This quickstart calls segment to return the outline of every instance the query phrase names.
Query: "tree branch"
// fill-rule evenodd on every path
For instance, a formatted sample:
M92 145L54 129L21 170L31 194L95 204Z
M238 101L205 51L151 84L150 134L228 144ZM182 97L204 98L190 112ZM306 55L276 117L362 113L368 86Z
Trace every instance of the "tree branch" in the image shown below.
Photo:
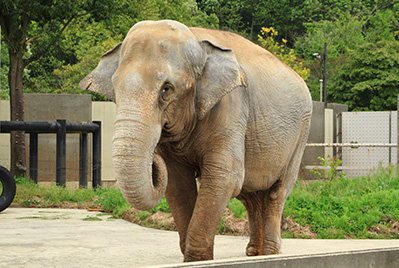
M29 39L24 43L24 47L25 47L31 42L41 37L42 37L42 35L38 35L38 36L33 37ZM23 43L23 41L20 42Z
M2 30L1 33L4 37L8 43L14 50L15 52L15 48L12 43L11 40L10 41L8 34L9 36L9 29L7 28L7 24L5 20L5 17L2 13L2 16L0 16L0 25Z

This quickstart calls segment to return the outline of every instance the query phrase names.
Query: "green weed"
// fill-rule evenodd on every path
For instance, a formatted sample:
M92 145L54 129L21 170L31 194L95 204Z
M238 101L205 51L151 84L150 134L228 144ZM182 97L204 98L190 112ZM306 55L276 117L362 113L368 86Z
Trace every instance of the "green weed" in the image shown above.
M82 220L84 221L102 221L102 219L98 217L87 217Z

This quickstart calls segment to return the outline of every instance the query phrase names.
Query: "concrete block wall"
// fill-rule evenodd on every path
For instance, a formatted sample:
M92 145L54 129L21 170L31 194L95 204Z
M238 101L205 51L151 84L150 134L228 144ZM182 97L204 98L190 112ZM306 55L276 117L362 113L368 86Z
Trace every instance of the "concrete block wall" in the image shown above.
M40 94L24 94L25 104L25 121L46 121L53 122L59 119L65 119L69 122L91 122L92 114L92 110L91 95L72 95ZM39 145L38 154L38 177L40 181L54 181L56 172L56 134L39 134L38 147ZM79 134L67 134L66 147L66 181L78 181L79 175ZM88 172L88 180L90 181L92 172ZM26 134L27 144L29 146L29 138ZM91 157L89 153L89 163L91 163ZM91 144L91 137L88 143ZM27 159L30 159L28 154ZM29 155L28 147L27 152Z
M337 142L337 121L336 119L338 114L342 112L348 111L348 106L343 104L328 103L327 108L324 107L324 103L313 101L313 111L311 119L310 135L309 133L308 143L333 143ZM302 179L312 179L317 177L307 169L305 169L305 165L319 165L320 161L317 157L322 157L326 158L336 156L336 148L308 147L305 150L299 175Z

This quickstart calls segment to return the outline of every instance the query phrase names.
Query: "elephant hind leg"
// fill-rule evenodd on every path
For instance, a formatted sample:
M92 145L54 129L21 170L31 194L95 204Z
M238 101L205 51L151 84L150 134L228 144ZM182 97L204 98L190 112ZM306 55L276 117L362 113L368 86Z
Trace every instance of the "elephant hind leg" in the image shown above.
M250 236L250 240L245 251L247 256L252 256L276 254L280 253L281 237L280 228L281 224L282 210L285 200L278 199L274 199L273 191L274 187L272 189L268 190L253 192L241 192L237 198L243 203L247 210Z
M246 256L254 256L261 255L263 250L263 236L264 232L263 215L265 209L263 199L264 201L265 191L259 191L255 192L241 192L237 198L243 203L246 208L248 216L249 227L250 237L250 241L247 246L246 251Z
M294 149L290 160L285 171L281 175L279 179L275 182L271 188L267 190L263 200L264 209L263 214L264 230L262 255L276 254L280 253L281 243L281 221L282 219L284 206L287 198L291 192L297 179L302 158L306 145L309 129L309 116L305 115L298 140Z

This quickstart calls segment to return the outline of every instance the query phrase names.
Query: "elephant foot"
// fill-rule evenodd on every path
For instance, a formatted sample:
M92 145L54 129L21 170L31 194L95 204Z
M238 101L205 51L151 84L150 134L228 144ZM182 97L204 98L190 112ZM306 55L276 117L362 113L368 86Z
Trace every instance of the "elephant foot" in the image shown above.
M247 246L246 251L246 255L249 256L269 255L278 254L280 253L280 243L272 241L265 241L263 244L263 246L255 244L250 242Z
M264 247L263 245L262 255L269 255L278 254L280 253L281 243L281 239L275 239L277 240L268 241L264 241Z
M195 250L187 248L185 253L184 256L184 262L202 261L207 260L213 260L213 248L207 249L203 249Z

